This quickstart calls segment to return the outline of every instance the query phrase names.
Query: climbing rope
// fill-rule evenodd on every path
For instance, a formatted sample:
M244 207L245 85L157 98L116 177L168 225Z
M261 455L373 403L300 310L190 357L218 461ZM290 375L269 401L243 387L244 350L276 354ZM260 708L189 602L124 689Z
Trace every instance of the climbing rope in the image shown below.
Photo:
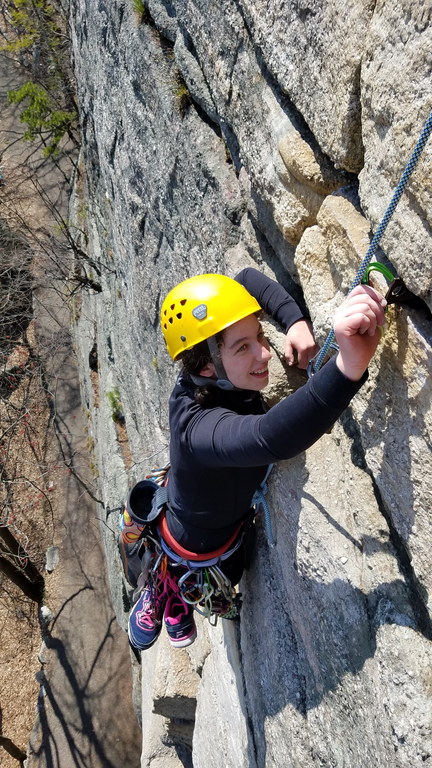
M361 263L356 276L349 290L349 293L357 286L361 283L370 262L375 253L390 220L413 172L416 167L423 150L432 131L432 111L431 111L410 158L404 170L388 207L372 239L367 252ZM333 329L332 329L316 357L310 364L308 371L311 375L318 371L332 346L335 337Z
M261 506L263 514L266 534L269 546L273 548L277 545L273 534L271 518L271 513L265 497L268 487L266 483L265 488L261 488L256 491L253 498L252 503L256 510Z

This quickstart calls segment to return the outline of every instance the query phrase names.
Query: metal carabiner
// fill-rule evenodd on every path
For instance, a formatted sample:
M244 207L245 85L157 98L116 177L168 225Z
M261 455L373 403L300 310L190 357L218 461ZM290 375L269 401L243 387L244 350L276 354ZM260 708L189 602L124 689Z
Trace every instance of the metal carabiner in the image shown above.
M383 275L388 284L396 277L391 270L385 265L380 262L375 261L369 264L361 281L362 284L369 284L370 274L374 271L378 272Z
M368 284L370 273L376 271L382 274L388 283L388 288L385 297L388 305L393 304L403 304L416 309L424 308L424 301L408 289L403 279L393 273L390 269L380 262L372 262L368 267L362 280L363 284Z
M205 618L210 619L212 612L212 601L213 589L210 584L203 584L203 591L201 599L198 604L194 604L194 609L201 615ZM201 605L204 604L202 609L197 605Z
M213 587L211 584L204 581L204 574L202 569L195 569L187 571L179 580L178 584L180 591L185 602L195 607L200 603L209 599L213 593ZM193 583L193 579L195 579L195 583Z
M164 555L163 551L160 551L160 552L157 557L153 566L150 571L150 572L152 575L156 573L162 559Z
M221 594L229 601L232 599L232 587L230 581L220 568L219 566L214 566L209 569L210 573L215 582Z
M178 580L178 585L180 589L187 580L195 580L195 586L199 586L202 587L203 581L202 577L202 573L195 569L190 569L183 574Z
M314 375L315 371L315 362L319 355L320 355L321 349L309 362L306 370L308 378L310 378ZM335 350L337 352L339 351L339 347L337 343L333 342L329 345L329 349Z

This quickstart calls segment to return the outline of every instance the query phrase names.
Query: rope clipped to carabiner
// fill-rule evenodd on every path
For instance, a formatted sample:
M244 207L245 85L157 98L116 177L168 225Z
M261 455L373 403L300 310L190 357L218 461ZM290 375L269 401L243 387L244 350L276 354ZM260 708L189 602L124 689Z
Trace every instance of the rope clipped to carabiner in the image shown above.
M257 513L261 505L264 517L264 525L269 546L273 549L276 545L276 541L273 534L271 515L265 496L268 491L268 487L267 480L273 468L273 464L269 464L266 474L259 488L255 492L250 506L254 507Z
M400 199L417 164L432 131L432 111L431 111L414 149L401 177L386 211L372 239L366 254L362 261L355 278L349 290L349 293L357 286L361 283L371 260L374 255ZM310 363L308 369L308 374L312 375L318 371L322 365L330 349L335 337L333 329L332 329L319 352L316 356Z

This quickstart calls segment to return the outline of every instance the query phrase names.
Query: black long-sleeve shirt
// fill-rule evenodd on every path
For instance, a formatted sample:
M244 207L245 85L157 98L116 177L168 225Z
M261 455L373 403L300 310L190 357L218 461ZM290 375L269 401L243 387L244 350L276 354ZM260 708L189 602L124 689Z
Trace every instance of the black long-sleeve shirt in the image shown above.
M221 391L217 406L203 407L194 400L196 386L187 374L180 374L170 398L170 456L171 466L168 485L169 507L167 521L172 534L185 548L200 552L211 551L226 542L241 520L248 515L253 495L263 480L269 464L295 456L311 446L337 419L365 380L354 382L346 378L331 360L302 387L266 412L259 392L245 390ZM278 321L285 330L303 316L297 304L281 286L252 268L241 271L237 278L257 300L265 311Z

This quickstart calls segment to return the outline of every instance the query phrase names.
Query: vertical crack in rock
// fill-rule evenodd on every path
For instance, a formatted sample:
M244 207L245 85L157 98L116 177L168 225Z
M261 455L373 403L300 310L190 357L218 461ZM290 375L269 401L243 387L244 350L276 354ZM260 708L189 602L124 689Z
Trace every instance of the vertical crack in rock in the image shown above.
M240 615L236 633L237 647L240 662L239 667L239 676L241 676L242 686L242 693L245 704L245 716L249 747L257 765L258 753L258 746L256 742L254 726L252 715L250 711L248 692L244 671L245 668L244 663L243 652L240 640L241 634L241 615ZM254 768L254 765L250 764L249 768Z
M235 0L235 4L242 20L246 31L259 68L262 76L278 102L291 121L293 125L300 134L310 145L313 150L322 153L320 146L311 129L300 111L290 97L286 91L282 89L277 79L266 63L265 58L260 45L254 37L253 30L250 22L246 17L246 13L239 0ZM347 174L346 184L349 179L354 179L354 174L347 171L341 171ZM360 68L359 66L358 79L358 83L360 83ZM307 13L313 14L313 10L307 9ZM359 134L361 140L361 131L359 127ZM330 163L333 165L332 161L328 158Z

